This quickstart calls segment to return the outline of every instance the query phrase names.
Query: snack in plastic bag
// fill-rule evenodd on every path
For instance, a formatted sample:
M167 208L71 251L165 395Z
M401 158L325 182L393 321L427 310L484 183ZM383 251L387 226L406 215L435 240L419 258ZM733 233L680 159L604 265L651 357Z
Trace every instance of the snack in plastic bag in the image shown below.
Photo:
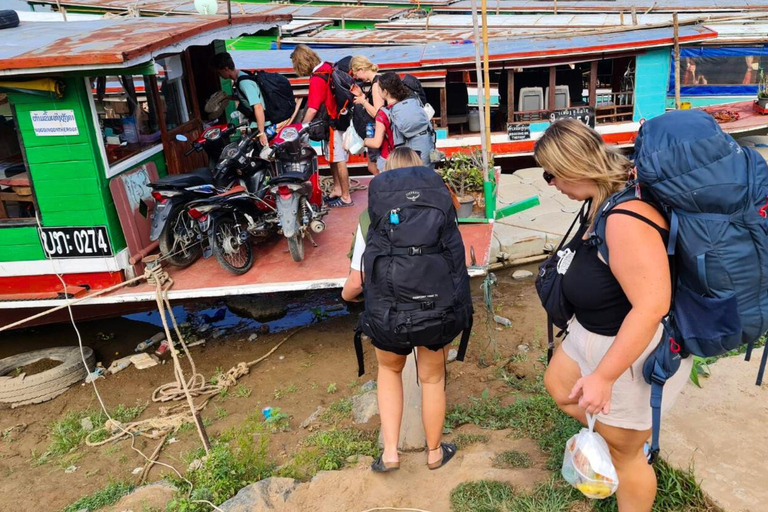
M579 433L570 438L566 445L561 473L565 480L589 498L602 499L609 497L617 490L619 483L617 474L611 458L609 448L606 442L598 433L594 432L594 425L596 418L587 413L588 428L582 428Z
M365 148L363 140L357 133L353 125L350 125L343 135L343 146L350 154L357 155L363 152Z

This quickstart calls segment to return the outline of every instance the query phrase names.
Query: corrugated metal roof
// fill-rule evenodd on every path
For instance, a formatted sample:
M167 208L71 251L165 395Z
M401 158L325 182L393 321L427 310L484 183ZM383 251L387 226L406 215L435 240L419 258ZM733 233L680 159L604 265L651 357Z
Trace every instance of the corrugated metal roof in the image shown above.
M758 10L763 10L767 7L765 1L757 0L663 0L659 1L651 0L560 0L556 2L549 0L488 0L488 12L533 12L550 13L555 11L555 3L558 13L589 12L600 13L624 11L629 13L634 6L637 13L656 12L724 12ZM471 12L472 0L460 0L447 6L441 6L435 7L435 11L446 12Z
M322 31L314 35L301 35L290 37L283 37L281 42L289 44L319 44L353 46L402 45L418 44L435 41L452 41L463 44L474 40L474 35L472 29L454 30L388 30L384 29L370 30L344 30L333 29ZM489 38L509 37L514 34L509 30L489 29Z
M90 21L66 22L22 23L17 27L3 30L3 43L0 47L0 74L16 74L33 71L43 71L47 69L115 67L139 64L172 47L177 51L191 44L207 44L212 40L232 38L245 33L251 34L272 28L287 20L289 16L241 16L233 19L233 24L229 25L225 16L189 16L185 17L144 18L115 18Z
M316 19L378 21L389 21L405 14L409 10L400 7L354 6L316 6L299 4L295 5L277 4L263 4L232 2L231 8L234 17L246 14L271 15L290 15L295 19ZM192 1L182 2L175 0L59 0L33 0L29 3L45 5L55 7L60 4L63 8L82 8L97 9L112 12L126 12L129 8L136 9L143 15L196 15L197 12ZM218 9L218 14L227 14L227 7L225 2L219 2Z
M672 14L659 14L637 15L637 24L633 24L633 17L628 13L626 15L614 14L562 14L554 15L550 14L488 15L488 27L499 28L533 28L556 29L619 27L649 26L672 23ZM454 29L466 27L472 27L472 16L465 14L436 14L427 18L413 19L401 19L376 25L377 28L394 29ZM722 14L680 14L678 20L682 23L700 19L705 20L722 17Z
M617 31L599 34L589 34L554 37L548 36L531 36L489 41L489 59L494 62L557 59L572 56L616 52L662 46L671 46L673 42L673 28L666 27L650 29ZM473 62L475 57L474 44L453 44L449 42L436 42L423 45L381 47L363 47L355 49L355 53L365 55L382 69L414 69L426 66L444 68ZM266 51L235 51L231 52L237 66L244 69L263 69L285 73L293 73L290 57L291 50L270 50ZM680 43L704 41L716 37L715 32L700 26L682 26L679 30ZM345 48L317 50L322 59L333 62L351 53Z

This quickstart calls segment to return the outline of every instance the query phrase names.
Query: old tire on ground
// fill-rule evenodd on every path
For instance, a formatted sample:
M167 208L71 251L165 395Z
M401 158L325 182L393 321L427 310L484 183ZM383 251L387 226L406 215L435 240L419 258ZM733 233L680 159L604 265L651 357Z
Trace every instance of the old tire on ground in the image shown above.
M17 13L13 10L0 10L0 29L11 28L17 27L19 24L19 18Z
M93 367L94 359L93 351L88 347L84 347L84 353L88 369L83 366L79 347L58 347L23 353L0 360L0 404L8 404L12 407L43 402L51 399L65 392L71 385L84 379ZM44 359L49 359L62 362L58 366L34 375L9 376L17 369Z

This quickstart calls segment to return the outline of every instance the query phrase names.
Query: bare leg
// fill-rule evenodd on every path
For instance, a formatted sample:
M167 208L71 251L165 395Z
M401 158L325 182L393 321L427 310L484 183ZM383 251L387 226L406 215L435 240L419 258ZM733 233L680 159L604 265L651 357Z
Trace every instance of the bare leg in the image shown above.
M340 196L343 201L348 203L352 201L349 189L349 176L346 162L343 161L332 164L336 166L335 183L338 183L340 188ZM334 189L334 193L337 188L335 184Z
M648 465L643 449L644 444L650 436L650 430L642 431L623 429L602 424L598 421L595 428L598 433L605 439L609 446L612 459L617 471L620 483L616 493L619 512L650 512L654 503L657 486L656 476L652 466Z
M373 162L369 161L368 164L368 169L371 174L375 176L379 174L379 170L377 166L376 162Z
M385 462L399 462L399 455L397 449L403 410L403 394L402 373L407 357L399 355L376 348L375 352L378 360L377 396L381 422L381 428L384 445L384 451L382 459Z
M439 449L441 441L445 418L446 405L445 382L445 363L446 353L445 349L438 351L432 351L425 347L418 347L417 352L418 375L422 390L422 417L428 449L428 463L438 462L441 458L443 453Z
M545 372L544 383L547 390L562 411L586 425L586 416L584 411L578 407L578 398L570 399L569 395L577 380L582 377L581 371L577 363L573 360L559 347L558 347Z
M333 186L331 191L330 196L335 197L340 197L342 193L340 180L339 180L337 164L331 162L330 167L332 174L333 182Z

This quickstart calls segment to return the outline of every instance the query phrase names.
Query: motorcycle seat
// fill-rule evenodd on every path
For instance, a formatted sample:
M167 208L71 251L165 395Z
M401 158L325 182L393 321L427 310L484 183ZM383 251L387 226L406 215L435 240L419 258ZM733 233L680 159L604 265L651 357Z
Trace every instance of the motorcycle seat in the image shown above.
M210 171L208 168L200 168L188 173L165 176L152 184L161 187L185 187L209 184L213 184L214 181Z

